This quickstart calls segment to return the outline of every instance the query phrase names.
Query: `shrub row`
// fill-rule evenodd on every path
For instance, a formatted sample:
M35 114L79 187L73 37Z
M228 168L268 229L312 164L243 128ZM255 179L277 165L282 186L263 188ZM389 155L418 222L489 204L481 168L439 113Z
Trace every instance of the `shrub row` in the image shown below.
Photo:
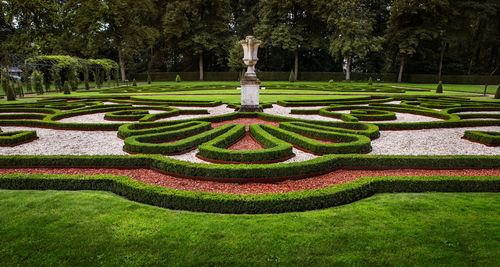
M0 129L0 146L14 146L21 143L35 139L37 136L36 131L20 131L2 132Z
M352 182L318 189L285 193L259 194L251 195L219 194L196 191L188 191L171 189L147 184L137 181L125 176L99 175L90 176L78 175L9 174L0 176L0 188L14 190L94 190L109 191L133 201L171 209L201 212L249 214L292 212L320 209L351 203L378 193L392 193L449 192L500 192L500 178L496 176L475 177L471 176L425 176L403 177L368 177L360 178Z
M232 182L236 179L251 182L257 179L270 180L274 178L280 180L285 177L292 177L305 176L321 172L329 171L340 168L365 169L433 168L444 169L479 168L487 169L500 167L500 156L407 156L361 155L357 154L335 155L331 154L302 162L266 164L211 164L186 162L158 155L94 156L74 156L70 155L58 156L0 156L0 167L129 167L154 168L181 176L197 177L201 179L208 178L218 178L222 181Z
M359 109L359 107L357 108L352 108L351 111L351 116L355 116L358 120L373 121L392 120L396 120L396 116L394 112L372 109Z
M500 146L500 132L486 131L465 131L464 135L463 137L467 139L485 144L489 145L490 146Z
M261 127L273 135L287 142L312 152L320 154L337 154L360 153L365 153L371 151L371 139L365 136L331 131L333 128L317 126L311 128L310 124L304 124L280 123L280 129L269 125L263 125ZM307 137L305 136L310 136L314 138L319 138L339 142L341 143L324 143Z
M211 124L208 122L202 122L195 121L176 124L171 126L163 127L161 132L152 133L127 137L124 141L124 150L137 153L156 154L168 154L181 152L192 148L200 144L209 140L208 137L213 137L223 133L225 130L212 130ZM177 139L182 139L173 143L168 141L174 141ZM184 137L189 136L191 137L184 138Z
M244 125L238 124L232 130L198 147L199 151L199 155L203 157L220 161L224 161L246 163L271 161L283 159L293 155L292 146L289 144L269 134L269 133L262 129L260 125L250 125L249 127L250 133L255 139L266 147L266 149L240 151L227 149L232 144L246 133Z
M150 113L146 110L123 110L119 111L111 112L105 114L104 118L110 120L121 120L125 121L138 120L149 114Z

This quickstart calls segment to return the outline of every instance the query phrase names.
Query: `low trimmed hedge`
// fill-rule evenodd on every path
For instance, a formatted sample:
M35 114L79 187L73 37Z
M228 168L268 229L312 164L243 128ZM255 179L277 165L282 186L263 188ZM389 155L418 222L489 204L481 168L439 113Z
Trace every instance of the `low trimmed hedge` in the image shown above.
M232 130L198 147L200 156L210 159L221 161L237 162L246 163L271 161L283 159L293 155L292 145L289 144L271 135L267 132L259 125L250 125L249 128L250 133L256 140L264 145L267 149L249 150L242 150L244 151L226 149L232 144L246 134L245 125L237 124Z
M464 135L463 137L467 139L485 144L491 146L500 146L500 132L486 131L465 131Z
M177 124L171 126L163 127L161 131L147 134L128 137L124 141L124 150L137 153L156 154L166 154L182 152L209 140L208 137L214 137L225 131L223 130L213 131L210 122L206 122L192 121L194 122L189 122ZM182 139L178 141L169 143L169 142L177 139ZM187 138L183 137L191 136Z
M262 128L273 135L287 142L312 152L320 154L337 154L360 153L366 153L371 151L371 139L365 136L332 131L331 128L325 127L321 130L321 126L311 127L307 124L302 124L280 123L280 129L269 125L261 125ZM310 136L314 138L319 138L338 142L340 143L324 143L307 137L305 136Z
M402 156L366 155L352 154L338 155L330 154L307 161L290 163L260 164L214 164L186 162L158 155L90 156L74 156L70 155L56 156L4 156L0 155L0 167L125 167L130 168L135 167L154 168L181 176L189 176L202 178L218 178L222 181L232 182L232 178L251 182L255 179L267 179L304 176L341 168L364 169L388 169L411 168L451 169L474 168L490 169L500 167L500 156Z
M403 177L368 177L360 178L352 182L313 190L299 191L287 193L280 193L244 195L207 193L208 192L178 190L151 185L137 181L125 176L99 175L88 176L82 175L7 174L0 176L0 188L12 190L94 190L109 191L133 201L171 209L218 213L251 214L294 212L326 208L351 203L371 196L378 193L396 193L449 192L500 192L500 176L425 176Z
M120 110L122 111L118 111L110 112L105 114L104 118L110 120L120 120L127 121L138 120L149 114L148 110Z
M20 131L2 132L0 129L0 146L14 146L34 139L38 137L36 131Z

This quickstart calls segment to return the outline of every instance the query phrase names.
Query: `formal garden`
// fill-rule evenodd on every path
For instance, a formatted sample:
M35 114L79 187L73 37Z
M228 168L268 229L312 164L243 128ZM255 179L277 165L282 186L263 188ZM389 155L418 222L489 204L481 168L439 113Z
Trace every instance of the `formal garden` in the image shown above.
M225 0L198 1L118 0L60 1L46 0L0 0L0 266L274 266L278 265L309 266L497 266L500 248L500 52L499 1L335 0L331 1Z
M41 263L96 263L105 258L108 263L164 263L185 256L184 264L214 263L311 264L350 263L376 264L412 261L417 264L434 263L462 263L471 259L461 251L474 254L474 261L491 264L495 254L498 213L499 169L500 102L492 97L478 97L473 93L443 92L422 88L404 89L382 84L311 82L262 82L260 92L262 112L238 112L240 93L235 82L145 82L136 85L47 94L42 97L35 95L1 103L0 192L2 196L2 258L14 262ZM333 247L342 257L322 257ZM30 256L28 261L16 250L21 248ZM34 254L28 250L36 248L42 250ZM84 247L85 252L74 252Z

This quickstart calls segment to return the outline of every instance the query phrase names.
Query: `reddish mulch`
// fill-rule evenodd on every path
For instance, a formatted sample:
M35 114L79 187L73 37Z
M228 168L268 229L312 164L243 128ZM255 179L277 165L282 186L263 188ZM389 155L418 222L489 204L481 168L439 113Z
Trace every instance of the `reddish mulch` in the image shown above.
M212 127L214 128L228 124L233 124L231 123L240 124L244 124L246 125L246 129L248 132L248 125L251 124L266 124L277 127L279 126L279 123L277 122L265 120L257 118L239 118L237 119L224 121L220 122L216 122L212 123Z
M263 149L267 148L257 141L247 132L245 136L229 147L228 148L228 149L235 150L256 150Z
M128 176L136 180L150 184L182 190L195 191L202 191L216 193L247 194L278 193L315 189L337 184L349 182L361 177L372 176L415 176L419 175L424 176L436 175L451 176L500 176L500 169L473 169L451 170L434 170L412 169L384 170L339 170L326 174L306 179L298 180L289 180L275 184L259 183L237 184L195 180L177 178L159 173L155 171L147 169L127 169L97 168L93 169L85 168L8 168L4 169L0 169L0 174L16 173L35 174L33 173L54 174L61 174L74 175L78 174L89 175L99 174L122 175Z

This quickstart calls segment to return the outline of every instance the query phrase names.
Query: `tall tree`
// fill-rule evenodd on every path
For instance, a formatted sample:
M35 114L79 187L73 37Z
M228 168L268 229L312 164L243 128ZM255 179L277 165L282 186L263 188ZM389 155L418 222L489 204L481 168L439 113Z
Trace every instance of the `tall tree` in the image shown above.
M346 64L346 72L345 80L350 81L351 64L354 56L363 58L371 51L379 51L384 37L375 36L373 30L373 25L375 22L375 14L372 13L369 5L369 0L362 1L352 0L335 0L329 2L328 9L330 11L327 20L329 27L333 29L333 33L330 39L330 53L335 57L339 57L343 58Z
M150 47L156 40L158 36L158 31L153 27L144 23L150 15L157 12L151 0L135 1L137 0L102 0L103 10L101 25L103 33L111 46L116 49L118 56L122 81L126 80L125 71L125 57L138 52L140 50Z
M200 80L204 80L204 65L203 60L205 52L213 52L217 54L222 55L221 47L225 47L230 36L229 27L230 15L229 0L213 0L209 1L201 0L175 0L167 4L165 13L163 19L163 30L166 40L169 45L180 49L186 53L190 53L199 57L199 66Z
M448 4L448 0L428 0L424 1L402 0L394 0L390 8L391 15L388 24L388 28L386 33L386 37L392 44L396 46L400 57L400 65L398 78L398 82L402 81L405 62L409 56L415 53L419 44L423 40L436 38L439 34L439 28L435 27L436 22L440 20L440 15L442 11Z
M270 42L272 46L295 52L294 69L294 80L297 80L299 69L299 48L307 49L320 47L325 44L324 31L324 23L321 18L322 10L322 1L284 0L260 0L259 5L259 16L261 21L254 29L256 36L266 42Z

